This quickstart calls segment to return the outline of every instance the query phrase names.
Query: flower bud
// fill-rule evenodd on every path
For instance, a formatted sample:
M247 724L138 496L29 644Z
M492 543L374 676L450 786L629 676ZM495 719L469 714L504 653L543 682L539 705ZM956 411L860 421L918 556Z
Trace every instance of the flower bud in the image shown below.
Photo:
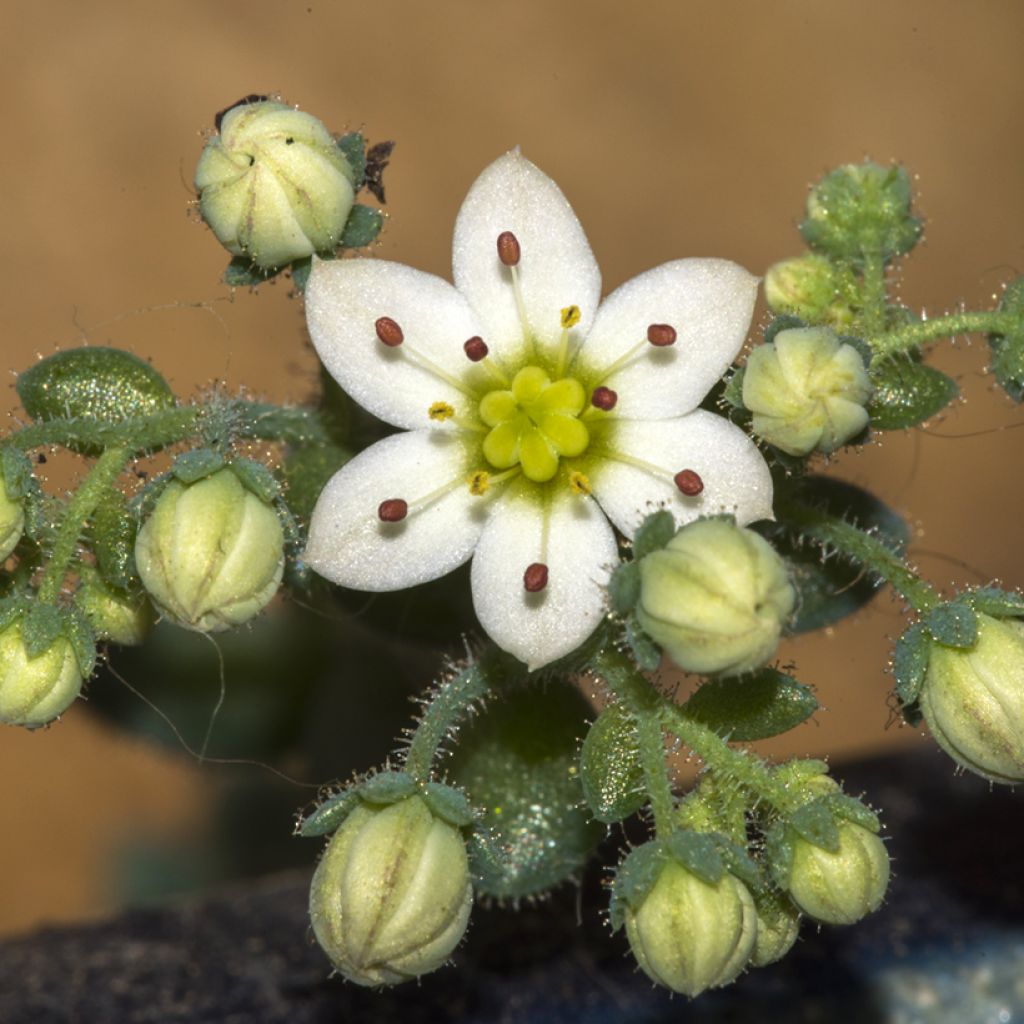
M14 551L24 531L25 521L24 505L22 501L11 498L7 489L3 474L0 471L0 562L4 561Z
M637 909L625 907L625 924L631 949L639 965L655 982L675 991L694 997L707 989L726 985L735 979L749 960L756 941L757 917L753 899L743 883L726 871L714 885L704 881L670 858L665 863L655 883Z
M362 804L348 816L332 838L315 873L310 893L310 917L316 938L338 971L348 980L363 986L394 985L437 969L447 960L466 930L472 902L472 887L465 844L459 830L434 814L420 796L412 796L386 806Z
M821 922L831 924L852 924L878 908L884 898L889 878L889 858L883 842L866 827L842 820L838 823L839 845L836 851L826 850L799 836L793 841L793 858L789 882L789 894L801 911Z
M636 613L641 628L685 671L738 675L759 667L773 656L783 626L795 606L795 592L787 576L785 564L770 545L756 533L724 519L699 520L682 528L662 550L652 552L640 561L641 591Z
M245 488L231 469L223 469L190 485L173 479L159 496L152 514L139 531L135 551L138 572L147 591L163 613L180 624L204 632L216 632L245 622L257 615L276 593L284 570L284 540L282 526L273 508Z
M956 761L964 767L994 782L1010 784L1024 781L1024 622L1013 619L999 619L979 612L977 641L972 649L959 649L936 643L931 644L928 667L919 699L920 709L936 741Z
M318 119L281 103L267 101L239 104L223 115L219 134L209 140L200 157L195 176L201 214L225 248L234 255L247 257L260 268L271 270L316 253L332 252L339 242L354 201L353 171L331 134Z
M44 652L31 658L25 648L20 621L15 621L0 631L0 722L32 728L38 728L52 721L65 711L79 695L83 680L72 646L65 637L59 636Z
M770 309L777 314L792 314L810 323L841 327L849 325L853 319L852 310L837 298L841 291L839 273L827 259L817 254L808 253L802 256L785 260L771 266L766 273L764 281L765 296Z
M869 418L865 406L871 393L871 384L861 355L853 346L844 343L828 328L793 328L780 331L772 342L755 348L748 359L743 379L742 397L745 406L753 412L752 430L760 437L791 455L803 456L815 450L830 453L864 430Z
M763 967L783 959L797 940L800 926L800 914L786 895L776 890L767 889L756 894L754 898L757 916L757 932L755 945L749 962L754 967Z
M145 596L132 596L120 593L107 586L96 570L82 566L79 588L75 596L75 602L84 614L95 631L97 640L108 640L121 645L128 646L141 644L153 623L152 607Z

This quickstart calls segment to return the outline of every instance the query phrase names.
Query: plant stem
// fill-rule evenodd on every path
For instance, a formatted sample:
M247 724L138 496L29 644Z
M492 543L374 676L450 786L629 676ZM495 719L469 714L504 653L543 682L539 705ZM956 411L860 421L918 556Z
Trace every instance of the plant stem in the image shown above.
M866 336L871 337L882 332L885 324L887 302L886 275L885 261L879 251L864 253L862 292L863 313L862 322Z
M819 543L836 549L890 584L918 613L924 614L942 600L934 589L909 568L902 558L876 537L839 518L816 508L783 498L776 502L776 510L781 521L798 527L800 532Z
M876 356L890 356L914 349L923 343L945 337L973 333L1006 333L1022 326L1018 315L1004 310L966 312L917 321L887 333L869 333L869 343Z
M80 537L86 522L97 506L107 489L114 484L130 457L130 449L126 447L114 447L107 450L97 461L68 504L56 533L55 540L38 592L38 598L41 603L54 603L58 597L70 564L75 555Z

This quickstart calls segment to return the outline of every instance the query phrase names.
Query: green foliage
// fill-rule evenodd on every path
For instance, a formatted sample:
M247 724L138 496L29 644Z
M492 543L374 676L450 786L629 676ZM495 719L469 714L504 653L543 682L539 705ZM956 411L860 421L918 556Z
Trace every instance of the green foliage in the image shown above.
M137 522L128 509L127 502L121 491L111 488L100 501L93 515L91 534L92 547L100 574L109 586L122 590L128 589L135 577L134 548Z
M325 800L299 824L298 835L308 838L326 835L335 831L359 804L359 794L353 789L346 789L331 796Z
M908 627L896 642L893 658L893 671L895 679L895 691L903 706L912 705L917 699L924 681L929 659L931 638L924 622L917 622Z
M990 333L988 338L991 352L991 370L1000 385L1015 402L1024 401L1024 278L1018 278L1007 287L999 306L1000 311L1013 315L1016 321L1015 326L1008 330Z
M362 248L369 245L378 238L385 219L380 211L362 204L357 203L353 206L342 235L341 244L346 249Z
M475 819L475 815L464 792L454 787L435 782L430 782L425 785L424 798L434 814L456 827L462 828L471 825Z
M596 820L614 824L641 809L646 799L634 725L631 717L620 704L612 703L605 708L591 726L582 745L579 762L580 779L587 804Z
M871 426L881 430L903 429L920 424L939 412L958 396L959 390L955 381L939 371L920 362L918 356L897 355L899 356L875 358L868 370L875 392L868 407Z
M780 734L797 726L817 711L819 706L810 688L778 670L765 668L749 676L711 680L699 687L685 705L687 715L728 739L742 742L758 740Z
M822 797L811 801L798 808L788 819L790 826L795 833L814 845L833 852L839 848L839 833L835 818L826 798Z
M660 841L654 840L636 847L624 858L616 871L609 908L609 918L613 931L619 930L625 922L625 911L627 906L635 910L639 907L656 883L668 856L668 852Z
M416 783L406 772L392 771L382 771L370 776L357 786L357 791L361 799L369 803L384 805L395 803L414 794L416 790Z
M1024 616L1024 595L1016 592L1008 591L995 587L985 587L976 589L967 595L967 599L976 611L996 617L1011 617Z
M933 638L944 645L964 649L972 648L977 641L978 631L977 619L973 609L964 597L942 604L930 610L924 621L926 627Z
M195 483L212 475L224 467L226 460L224 455L217 451L206 448L198 448L182 454L176 458L171 470L172 475L181 482L187 485Z

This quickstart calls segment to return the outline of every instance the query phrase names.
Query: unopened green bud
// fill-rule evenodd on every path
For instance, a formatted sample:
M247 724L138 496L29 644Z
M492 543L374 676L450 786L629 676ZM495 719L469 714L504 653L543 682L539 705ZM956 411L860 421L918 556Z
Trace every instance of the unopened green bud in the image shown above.
M38 728L54 720L67 709L79 695L83 681L71 643L63 636L58 637L44 652L31 658L25 648L20 621L14 621L0 632L0 722L32 728Z
M794 315L810 323L827 325L839 328L847 326L853 321L853 310L842 301L843 274L825 258L812 252L801 256L785 260L771 266L765 274L764 287L766 300L773 313Z
M977 616L978 636L972 649L960 649L937 643L931 645L928 667L919 699L919 706L932 734L941 747L963 767L994 782L1009 784L1024 781L1024 622L1013 619L998 619L980 612Z
M757 917L753 899L743 883L726 871L714 885L702 880L673 859L667 859L653 886L637 909L625 907L625 924L631 949L640 967L657 983L693 998L708 989L726 985L737 977L749 960L756 941Z
M848 821L838 822L839 844L835 851L824 849L799 836L793 841L793 858L788 891L799 909L820 922L839 925L854 923L880 907L887 888L889 876L889 858L882 840L866 828Z
M222 469L190 485L173 479L159 496L152 514L139 531L135 549L136 564L144 586L163 614L180 624L202 632L214 632L242 624L257 615L277 592L284 570L284 540L282 526L274 509L246 488L230 469Z
M851 345L844 343L827 327L783 329L772 342L755 348L749 357L744 375L742 392L744 405L753 412L752 428L755 434L789 454L800 456L816 451L830 453L860 433L867 425L869 416L865 406L871 394L871 384L861 354Z
M754 895L757 918L757 937L749 963L754 967L763 967L776 962L784 957L796 942L800 926L800 913L785 894L772 889L767 889Z
M795 592L787 576L785 564L771 546L757 534L726 519L699 520L682 528L663 550L652 552L640 561L641 592L636 614L641 628L685 671L736 676L765 664L775 652L782 629L795 604Z
M95 570L83 566L81 572L80 585L75 597L75 603L85 615L94 630L98 640L108 640L121 645L128 646L141 644L153 623L153 611L151 605L144 595L130 595L121 593L106 585Z
M25 514L23 501L10 498L2 472L0 472L0 562L6 560L16 547L23 533L25 524Z
M827 175L809 194L806 207L806 217L799 227L804 238L811 247L834 258L859 265L867 254L876 254L887 261L910 250L921 236L922 224L911 212L912 191L909 176L901 166L884 167L871 162L841 166Z
M353 171L333 137L319 120L280 102L265 101L238 104L223 115L219 134L211 137L202 153L194 176L202 216L222 244L232 255L248 257L261 269L271 270L316 253L329 253L337 247L354 201Z
M395 985L435 970L447 960L466 930L472 902L472 887L465 843L459 829L434 814L419 795L383 807L364 803L351 812L331 840L312 880L309 912L315 936L338 971L349 980L363 986Z

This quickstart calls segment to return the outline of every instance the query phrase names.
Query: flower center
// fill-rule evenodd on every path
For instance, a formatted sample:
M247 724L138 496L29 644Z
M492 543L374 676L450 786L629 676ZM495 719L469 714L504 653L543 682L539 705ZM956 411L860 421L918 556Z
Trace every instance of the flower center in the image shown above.
M571 376L553 381L539 366L527 365L516 374L509 390L492 390L485 395L479 405L479 416L490 429L483 443L483 455L493 467L504 470L519 465L527 478L540 483L550 480L557 474L560 458L580 456L587 448L590 438L587 428L579 417L587 403L587 393L581 383Z

